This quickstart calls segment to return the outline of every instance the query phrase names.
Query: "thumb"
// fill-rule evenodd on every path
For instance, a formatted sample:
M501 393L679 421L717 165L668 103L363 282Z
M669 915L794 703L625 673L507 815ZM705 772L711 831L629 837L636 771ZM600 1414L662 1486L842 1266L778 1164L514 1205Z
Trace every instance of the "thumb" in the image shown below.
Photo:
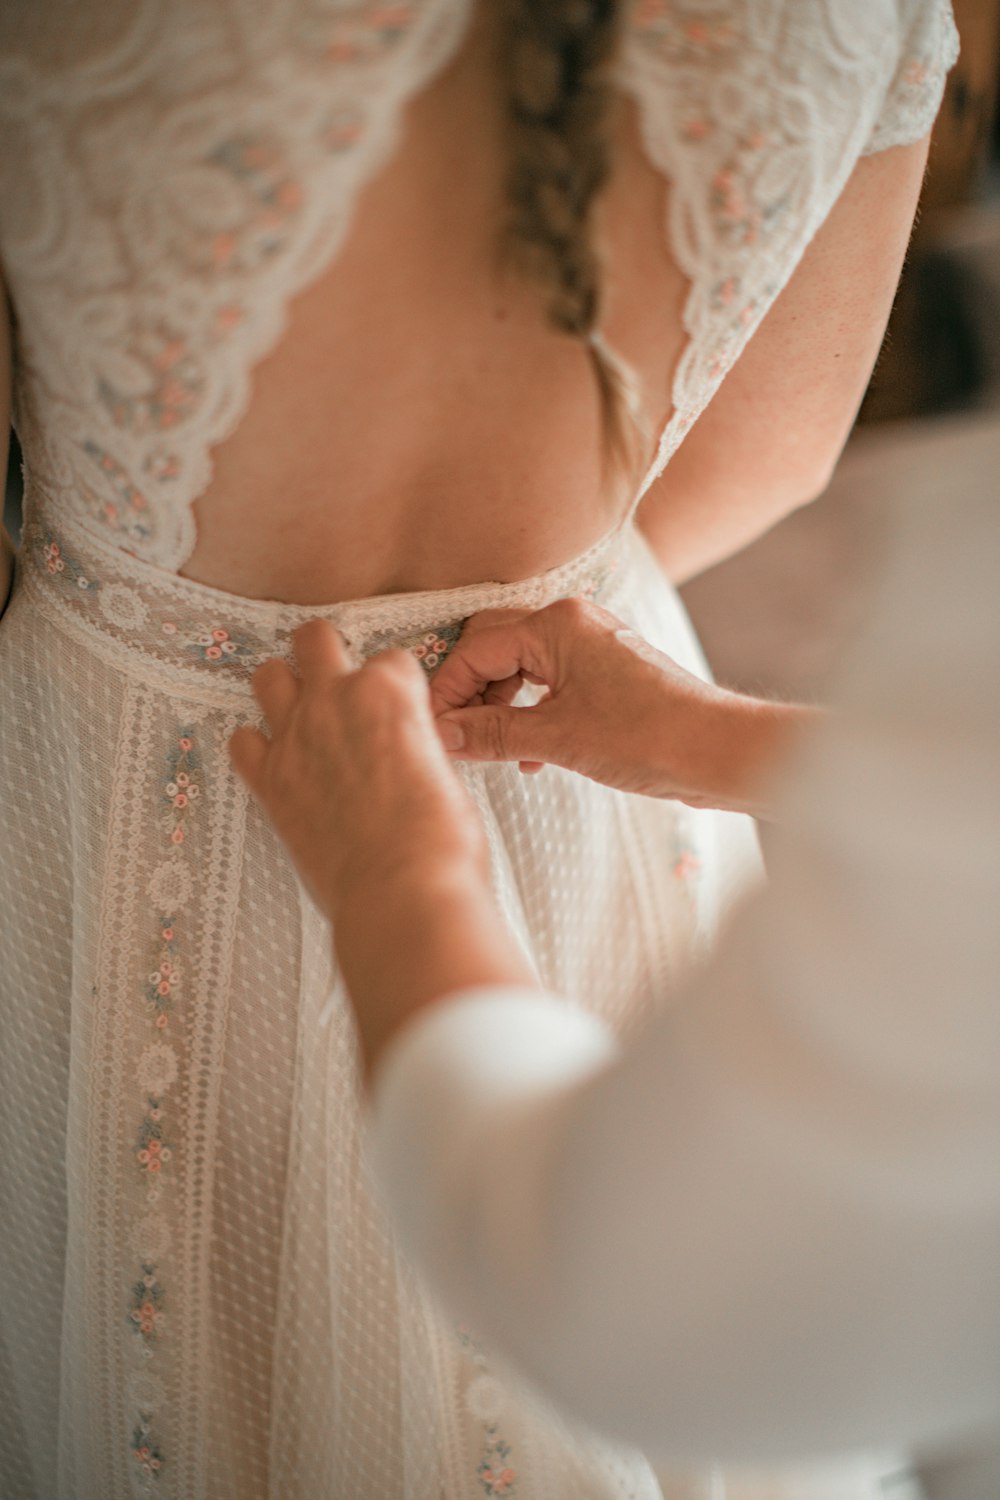
M513 708L497 705L486 705L450 711L436 719L436 726L442 742L453 758L472 761L512 761L545 763L551 759L551 735L545 703L535 707Z

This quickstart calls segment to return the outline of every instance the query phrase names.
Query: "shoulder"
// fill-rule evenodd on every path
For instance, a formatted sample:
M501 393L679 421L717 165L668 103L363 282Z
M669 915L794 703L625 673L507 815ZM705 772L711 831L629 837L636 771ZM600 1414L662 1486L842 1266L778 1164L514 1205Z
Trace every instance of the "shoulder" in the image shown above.
M780 118L783 99L797 97L812 104L815 128L828 136L847 135L865 151L916 140L927 133L940 104L946 74L959 54L951 0L741 0L691 0L629 0L623 66L627 82L643 81L649 108L667 111L701 96L716 111L738 99L763 117Z

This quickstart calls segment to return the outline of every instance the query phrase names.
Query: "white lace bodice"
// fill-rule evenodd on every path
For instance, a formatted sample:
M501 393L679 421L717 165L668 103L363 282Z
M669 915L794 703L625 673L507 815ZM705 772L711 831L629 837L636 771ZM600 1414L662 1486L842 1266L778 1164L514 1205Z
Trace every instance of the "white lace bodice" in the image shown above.
M62 522L172 573L181 567L195 544L192 505L211 477L211 450L235 429L248 404L253 366L278 343L291 298L332 262L347 230L358 190L384 164L398 137L404 105L455 55L473 0L115 0L7 0L0 17L0 257L15 313L15 416L29 471ZM689 341L675 377L673 410L647 483L665 463L748 340L832 205L860 154L920 137L932 122L957 44L948 0L631 0L619 81L638 103L648 157L673 183L669 243L690 284L684 319Z

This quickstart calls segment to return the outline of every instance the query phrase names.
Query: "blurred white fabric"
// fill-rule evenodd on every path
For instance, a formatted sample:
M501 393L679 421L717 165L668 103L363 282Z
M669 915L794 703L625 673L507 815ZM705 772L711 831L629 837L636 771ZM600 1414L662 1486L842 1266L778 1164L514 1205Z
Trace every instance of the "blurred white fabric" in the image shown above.
M997 1500L995 1456L976 1456L1000 1423L1000 664L1000 509L995 502L1000 436L993 421L954 424L936 435L935 463L911 468L897 502L892 552L869 619L840 681L838 713L787 777L768 888L739 914L710 967L625 1050L592 1018L558 998L488 989L452 999L409 1024L391 1046L376 1081L373 1148L387 1196L411 1250L444 1294L548 1390L595 1423L676 1460L716 1457L751 1463L886 1443L928 1451L925 1493L935 1500ZM785 1491L773 1480L746 1494L771 1500ZM489 1190L472 1162L490 1161Z

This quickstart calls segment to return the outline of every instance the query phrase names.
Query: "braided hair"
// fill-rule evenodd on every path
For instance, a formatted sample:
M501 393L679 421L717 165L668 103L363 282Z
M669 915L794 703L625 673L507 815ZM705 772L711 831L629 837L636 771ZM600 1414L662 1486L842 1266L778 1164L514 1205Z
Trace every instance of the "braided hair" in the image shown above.
M505 255L549 290L548 317L551 326L585 344L598 382L606 448L620 463L628 464L640 422L630 374L599 334L603 266L594 239L594 205L612 167L611 115L615 96L611 75L621 33L623 0L503 0L499 66L506 95L508 153L507 198L509 216L504 242Z

